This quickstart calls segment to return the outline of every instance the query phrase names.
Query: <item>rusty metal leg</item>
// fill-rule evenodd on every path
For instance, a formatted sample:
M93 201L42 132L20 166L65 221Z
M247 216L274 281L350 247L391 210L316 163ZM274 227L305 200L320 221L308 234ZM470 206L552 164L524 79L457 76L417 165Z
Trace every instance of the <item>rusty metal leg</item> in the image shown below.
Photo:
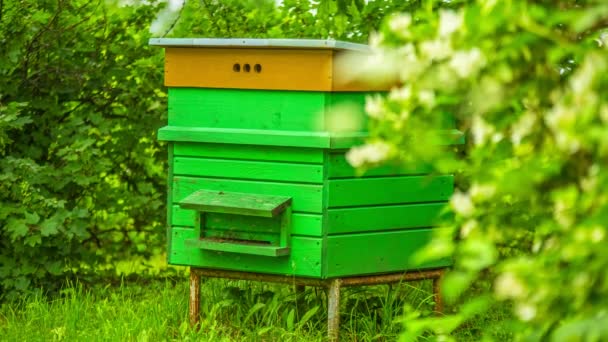
M295 285L295 292L298 299L302 296L304 295L305 291L305 286L303 285Z
M296 312L298 320L301 318L304 311L304 302L305 286L303 285L295 285L295 298Z
M339 338L339 330L340 320L339 313L340 299L340 295L341 279L334 279L330 281L328 292L328 340L331 342L337 342Z
M435 277L437 278L433 278L433 292L435 299L435 306L434 310L437 315L442 314L444 309L443 303L443 299L441 293L441 277Z
M194 328L198 327L200 319L200 291L201 277L199 273L194 268L190 268L190 277L189 286L190 290L189 301L189 314L190 326Z

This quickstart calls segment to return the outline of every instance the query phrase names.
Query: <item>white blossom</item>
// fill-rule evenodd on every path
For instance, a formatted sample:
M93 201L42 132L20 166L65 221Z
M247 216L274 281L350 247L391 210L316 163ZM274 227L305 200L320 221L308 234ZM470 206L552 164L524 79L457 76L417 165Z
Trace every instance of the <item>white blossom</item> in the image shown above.
M597 71L591 63L587 60L577 71L571 78L569 83L572 90L576 94L583 94L592 87L592 84L596 75Z
M600 170L598 165L596 164L592 164L589 168L588 173L587 175L583 177L580 181L580 185L583 191L588 192L592 191L598 188L598 175Z
M476 220L467 220L463 225L460 230L460 235L463 239L467 237L473 230L477 228L478 225Z
M412 91L411 86L407 85L408 86L404 86L391 89L391 90L388 97L391 101L400 102L405 102L409 101L412 97Z
M448 57L452 54L452 50L451 41L444 39L437 39L425 41L420 44L420 50L423 56L431 60L440 60L444 59Z
M476 201L481 201L491 199L495 195L496 191L496 186L491 184L482 184L475 182L471 186L469 192L472 199Z
M572 282L572 286L577 289L579 290L583 290L587 288L589 284L590 280L590 278L588 274L584 272L580 272L582 273L577 274L573 280Z
M400 46L397 50L397 52L398 56L407 58L408 57L415 56L416 54L415 46L411 43L404 44L406 45Z
M600 34L600 36L596 39L596 43L597 41L599 47L604 47L602 48L608 49L608 31L605 31Z
M598 243L604 240L605 236L605 230L603 227L599 226L594 226L591 230L590 234L590 238L593 243Z
M386 110L384 106L384 102L383 98L379 95L370 96L366 97L365 112L371 117L377 119L381 119L384 115Z
M410 43L405 45L398 48L395 52L395 57L397 60L396 66L398 66L399 73L400 79L403 83L407 83L414 80L425 71L425 66L424 62L420 59L416 52L415 46Z
M435 105L435 93L431 90L420 90L418 93L418 101L424 106L429 109L433 108Z
M512 126L511 133L511 140L514 145L519 145L523 139L525 137L529 135L533 129L536 123L536 116L529 112L527 112L521 116L517 122Z
M371 32L368 39L369 43L369 46L373 49L377 48L383 44L384 40L384 35L381 33L375 32Z
M468 51L459 51L455 52L449 62L450 67L458 76L462 78L466 78L472 75L482 68L485 64L483 54L478 48L474 48Z
M449 36L456 31L462 26L463 22L463 16L461 12L457 12L449 10L440 10L439 27L439 36L444 37Z
M560 198L555 201L554 205L553 216L557 223L559 223L563 228L568 228L572 225L574 221L574 217L572 216L572 212L571 207L566 201Z
M480 145L486 142L488 138L494 135L495 131L494 127L489 124L480 117L478 116L474 116L472 122L471 126L471 130L473 141L476 145Z
M506 272L499 275L496 279L494 283L494 291L498 299L515 299L523 297L527 292L526 288L524 284L518 276L511 272Z
M515 312L517 316L520 320L525 321L525 322L530 321L536 317L537 311L536 307L530 304L518 304L515 309Z
M377 141L360 146L354 147L347 152L346 158L350 165L356 168L363 166L367 164L376 164L387 159L390 154L391 146L385 142Z
M599 111L599 116L603 123L608 123L608 105L604 105L606 104L602 105Z
M411 26L412 20L411 15L406 13L395 15L391 17L388 24L391 31L403 38L406 38L410 36L409 27Z
M458 191L451 196L450 201L450 205L456 213L462 216L467 217L471 216L474 212L475 208L473 203L469 195L469 194Z

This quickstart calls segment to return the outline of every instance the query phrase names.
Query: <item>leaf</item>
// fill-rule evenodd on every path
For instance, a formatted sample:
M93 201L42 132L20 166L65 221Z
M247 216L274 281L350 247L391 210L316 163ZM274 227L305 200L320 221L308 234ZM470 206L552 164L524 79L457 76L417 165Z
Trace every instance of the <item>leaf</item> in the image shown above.
M245 318L244 317L243 325L245 325L254 314L266 306L264 303L256 303L255 305L251 307L251 308L248 312Z
M56 219L49 218L51 219L49 219L44 220L40 226L40 230L41 236L46 237L52 235L54 235L58 233L58 223Z
M289 313L287 317L286 323L287 325L287 331L292 332L294 331L295 313L295 309L292 308Z
M36 212L32 213L26 212L25 215L25 222L28 224L34 224L38 223L40 218Z
M474 273L455 270L447 273L442 281L442 285L441 289L443 294L447 303L454 303L471 284L475 277Z
M53 275L61 275L63 271L63 263L60 261L53 261L45 263L45 267L48 272Z
M11 238L14 242L17 238L26 236L29 230L24 220L15 219L13 218L14 219L9 219L7 224L6 227L7 231L11 234Z
M271 326L267 326L269 327L264 327L260 329L257 330L257 335L259 336L263 335L269 331L273 329L273 327Z

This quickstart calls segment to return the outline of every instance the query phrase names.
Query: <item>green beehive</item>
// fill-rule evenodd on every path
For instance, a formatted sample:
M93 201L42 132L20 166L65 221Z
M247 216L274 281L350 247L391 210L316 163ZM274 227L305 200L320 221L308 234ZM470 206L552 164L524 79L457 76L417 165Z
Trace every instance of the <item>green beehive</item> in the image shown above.
M166 47L165 82L169 89L169 125L159 130L158 139L169 142L169 263L194 267L318 278L322 279L412 270L410 256L429 241L436 218L453 191L453 175L428 176L422 166L405 170L388 167L376 168L360 178L346 161L345 154L350 147L361 144L366 135L363 107L366 94L381 90L348 81L339 65L340 56L348 51L366 53L365 45L320 40L193 39L152 39L151 44ZM360 114L337 133L332 127L343 117L333 118L335 105L359 108ZM446 261L414 267L418 269L443 267L450 263Z

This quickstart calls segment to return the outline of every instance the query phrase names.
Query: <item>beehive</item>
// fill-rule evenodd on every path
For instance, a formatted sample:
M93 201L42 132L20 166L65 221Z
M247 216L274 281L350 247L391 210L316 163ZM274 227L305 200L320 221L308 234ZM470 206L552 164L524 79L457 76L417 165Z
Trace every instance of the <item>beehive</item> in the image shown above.
M318 278L322 279L440 267L450 264L448 260L421 265L410 264L410 256L429 241L437 217L453 190L453 175L427 175L423 165L404 168L378 167L359 177L345 159L345 153L351 147L362 143L366 135L366 118L363 109L366 94L381 91L348 80L342 75L338 57L347 52L366 53L366 45L320 40L194 39L153 39L150 44L166 47L165 82L168 87L168 126L159 129L158 138L169 143L168 240L168 259L171 264L228 270ZM334 126L344 118L331 108L348 106L352 121L337 131Z

